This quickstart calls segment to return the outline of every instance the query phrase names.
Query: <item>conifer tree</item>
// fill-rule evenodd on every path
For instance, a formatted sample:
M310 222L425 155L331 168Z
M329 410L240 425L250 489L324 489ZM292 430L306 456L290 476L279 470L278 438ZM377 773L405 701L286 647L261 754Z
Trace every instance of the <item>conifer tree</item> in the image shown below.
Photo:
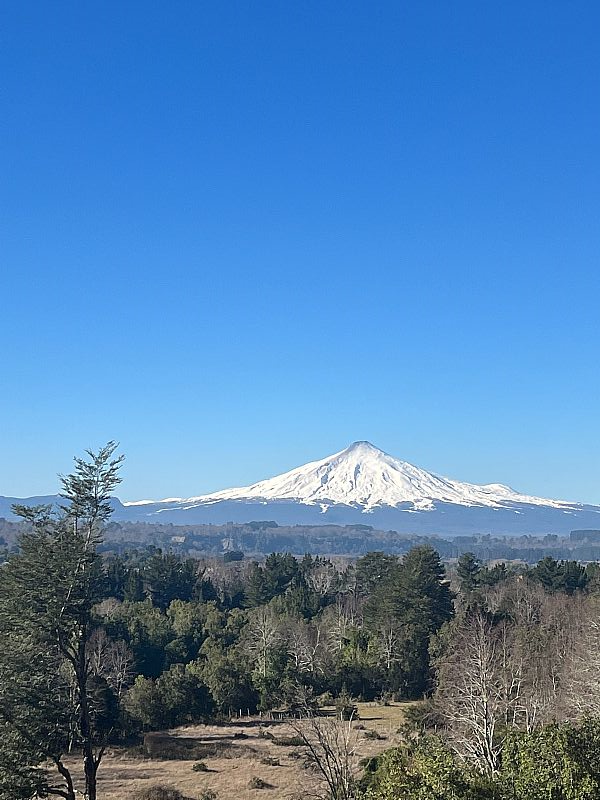
M0 657L0 758L0 799L31 798L33 788L40 793L75 800L74 781L63 760L63 755L72 750L81 753L86 800L96 800L96 777L110 728L105 690L91 673L88 645L94 629L93 607L101 597L103 573L97 550L103 526L111 514L110 495L120 480L118 473L123 457L113 457L117 444L110 442L96 453L87 450L88 460L76 457L74 473L61 478L65 504L56 518L49 507L30 508L16 505L14 511L30 524L19 542L19 552L10 557L0 574L0 631L3 641ZM45 772L39 766L49 759L59 774ZM10 773L11 764L15 765L13 777Z

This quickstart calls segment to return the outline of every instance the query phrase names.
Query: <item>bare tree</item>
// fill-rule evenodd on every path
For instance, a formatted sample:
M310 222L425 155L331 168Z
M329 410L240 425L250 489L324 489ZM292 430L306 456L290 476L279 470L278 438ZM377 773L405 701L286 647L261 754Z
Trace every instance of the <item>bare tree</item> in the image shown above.
M311 772L313 780L310 786L303 787L303 794L322 800L354 800L358 796L357 781L360 772L358 746L358 733L353 729L352 720L342 721L336 719L311 716L305 719L293 721L292 726L297 736L301 739L308 752L308 763L312 767Z
M288 653L291 657L297 671L312 674L322 673L328 656L326 645L326 639L322 624L318 622L308 623L302 619L291 619L286 625L286 637Z
M499 767L501 744L496 734L507 713L506 692L499 662L499 636L484 612L479 612L463 621L458 627L447 651L437 662L438 684L435 696L435 708L445 725L450 742L458 753L466 759L475 762L484 772L495 774Z
M549 594L539 587L518 579L500 587L489 594L487 601L489 612L480 611L462 618L449 638L445 651L437 660L437 688L434 699L437 712L443 720L451 742L460 755L475 762L483 771L493 774L498 770L498 758L506 732L512 728L530 732L551 721L565 716L564 697L569 683L580 698L585 699L583 688L590 677L584 665L592 664L600 641L600 626L595 644L593 626L588 627L591 638L589 646L576 645L580 640L581 599L559 594ZM578 663L583 670L579 680L574 657L576 651L580 654Z
M587 716L600 716L600 605L597 598L586 599L579 617L578 635L568 657L564 683L564 692L566 703L565 716L576 718Z
M361 628L363 623L363 601L359 596L353 593L345 593L337 598L336 603L326 609L323 615L323 619L326 627L328 647L333 652L340 652L352 629Z
M334 565L330 561L320 560L315 563L306 576L308 586L314 591L321 596L325 596L332 590L339 578L339 574Z
M267 677L269 663L271 654L282 641L281 621L271 607L261 606L253 610L249 615L249 622L247 630L247 647L255 662L257 670L262 677Z
M548 594L542 587L517 579L497 589L488 599L492 609L502 612L503 621L500 625L502 668L505 689L507 713L506 724L530 731L564 714L564 686L568 676L571 654L579 636L581 613L581 599L559 594Z
M380 623L375 633L375 637L378 653L378 660L388 671L392 668L393 664L399 661L401 656L401 649L400 651L401 639L397 626L390 620Z
M88 659L90 674L104 679L117 698L121 699L124 692L134 677L133 667L134 663L133 655L124 641L111 639L103 628L95 630L88 643Z

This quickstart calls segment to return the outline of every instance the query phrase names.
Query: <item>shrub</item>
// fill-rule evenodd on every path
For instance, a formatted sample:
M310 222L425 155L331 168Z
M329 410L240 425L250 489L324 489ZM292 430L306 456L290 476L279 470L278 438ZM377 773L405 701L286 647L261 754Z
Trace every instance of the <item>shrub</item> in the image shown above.
M273 743L279 746L289 746L293 747L302 746L305 744L304 740L299 736L284 736L277 738L273 738Z
M336 717L341 720L346 721L353 719L355 720L359 718L358 707L351 698L347 690L343 689L335 702Z
M257 776L253 776L248 783L248 789L267 789L272 788L272 786Z
M266 756L262 758L261 758L260 762L263 764L270 766L280 766L280 762L279 759L274 758L270 756Z
M157 784L152 786L137 790L130 796L132 800L187 800L179 790L174 787L160 784Z
M381 736L378 731L374 730L372 730L366 729L368 730L364 730L363 735L366 739L373 740L380 740L386 737Z
M209 769L206 763L202 761L200 761L194 764L193 763L192 770L195 772L205 772L209 771Z
M218 796L217 792L213 790L209 789L204 791L203 791L200 796L200 800L217 800Z

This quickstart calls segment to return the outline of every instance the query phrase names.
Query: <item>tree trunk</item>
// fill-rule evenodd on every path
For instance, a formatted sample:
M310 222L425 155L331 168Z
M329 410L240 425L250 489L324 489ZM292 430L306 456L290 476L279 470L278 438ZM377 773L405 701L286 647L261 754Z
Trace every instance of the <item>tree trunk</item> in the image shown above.
M82 631L79 642L76 675L79 697L79 715L81 742L83 755L85 782L85 790L84 797L88 800L96 800L97 796L96 781L96 775L99 763L94 754L92 727L90 716L90 706L88 692L88 668L86 652L87 635L86 631Z
M64 779L66 784L66 788L62 796L64 796L65 800L76 800L76 796L71 775L68 769L64 765L60 759L54 761L59 772Z
M97 766L93 755L84 757L85 787L85 796L86 800L96 800L97 794L96 780Z

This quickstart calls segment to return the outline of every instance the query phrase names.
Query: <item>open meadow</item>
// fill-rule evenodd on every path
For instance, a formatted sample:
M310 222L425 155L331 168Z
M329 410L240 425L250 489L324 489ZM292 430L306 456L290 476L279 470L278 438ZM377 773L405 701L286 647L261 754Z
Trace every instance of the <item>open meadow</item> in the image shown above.
M219 800L244 800L265 794L273 800L282 800L301 795L314 783L311 770L306 768L306 748L296 743L295 723L261 720L255 716L227 723L187 726L163 733L146 735L144 747L129 749L114 749L106 754L99 772L98 796L104 800L130 800L138 790L160 784L176 788L188 799L200 800L206 792L215 791ZM406 704L377 705L373 703L359 703L359 719L352 722L352 739L356 746L355 761L373 756L399 741L398 731ZM250 788L250 783L258 784L260 780L264 785L260 788ZM207 769L193 769L200 761Z

